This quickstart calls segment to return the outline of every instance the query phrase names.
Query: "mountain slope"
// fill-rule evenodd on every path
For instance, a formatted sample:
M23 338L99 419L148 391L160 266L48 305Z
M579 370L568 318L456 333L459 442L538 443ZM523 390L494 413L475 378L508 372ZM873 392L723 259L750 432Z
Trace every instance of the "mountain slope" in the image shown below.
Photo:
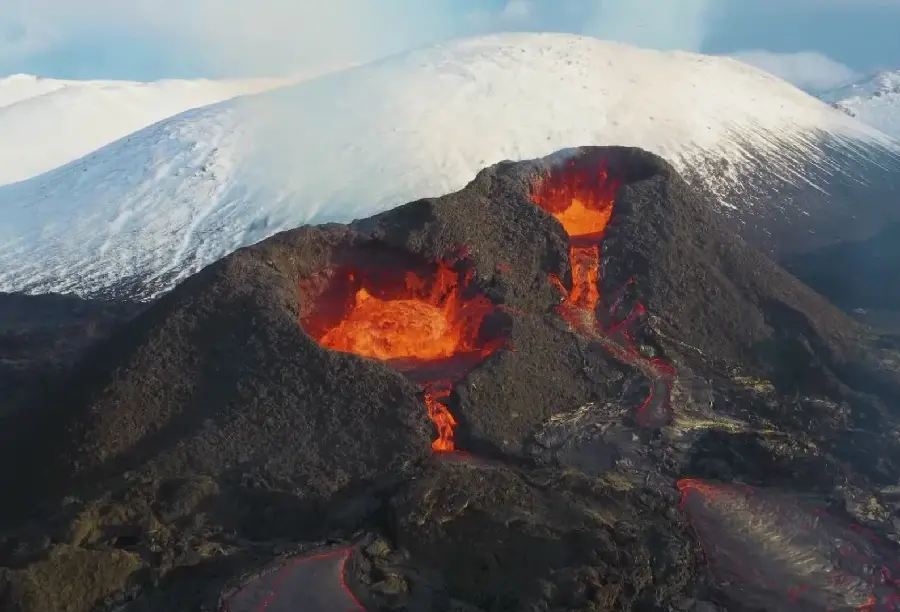
M503 160L539 157L559 149L590 144L636 145L662 155L696 186L748 241L774 253L828 245L841 235L872 232L885 216L882 205L896 189L894 169L900 168L897 143L774 77L733 60L685 53L661 53L589 38L560 34L512 34L465 40L415 51L277 90L187 112L129 136L68 165L28 181L0 188L0 260L0 290L133 294L148 298L226 253L284 229L310 222L342 221L387 209L409 200L462 188L483 166Z
M12 183L32 177L81 157L126 135L184 111L250 93L254 93L283 84L286 80L173 80L154 82L107 81L65 81L39 78L28 75L14 75L0 80L0 178L0 184Z
M896 138L900 138L900 70L881 72L857 82L826 93L821 97L844 112Z

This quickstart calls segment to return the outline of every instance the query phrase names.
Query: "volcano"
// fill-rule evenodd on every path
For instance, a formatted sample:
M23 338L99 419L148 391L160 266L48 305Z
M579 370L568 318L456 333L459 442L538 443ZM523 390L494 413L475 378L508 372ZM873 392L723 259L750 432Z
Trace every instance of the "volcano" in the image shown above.
M443 402L449 396L453 379L500 348L502 340L484 341L481 325L496 308L485 296L464 297L464 291L469 288L471 277L440 262L430 271L417 272L400 262L382 262L380 270L370 267L374 257L370 254L367 265L361 260L342 269L325 271L326 284L318 292L311 287L322 278L321 274L305 282L301 292L311 303L310 312L301 318L302 327L323 347L384 361L424 385L427 414L439 433L431 447L437 452L454 452L454 432L457 422Z
M10 493L0 509L0 605L20 612L119 610L130 612L295 610L681 610L697 612L772 609L892 610L897 600L900 421L893 406L900 390L900 343L859 324L730 230L728 222L661 157L636 148L582 147L528 162L505 162L483 169L467 187L440 197L418 200L362 220L288 230L216 261L145 307L86 302L68 319L67 308L27 308L37 296L1 296L0 303L34 318L53 318L35 337L0 328L2 359L53 347L52 325L60 325L67 365L8 380L30 380L0 426L0 486ZM91 341L72 335L71 328L95 318L107 326Z

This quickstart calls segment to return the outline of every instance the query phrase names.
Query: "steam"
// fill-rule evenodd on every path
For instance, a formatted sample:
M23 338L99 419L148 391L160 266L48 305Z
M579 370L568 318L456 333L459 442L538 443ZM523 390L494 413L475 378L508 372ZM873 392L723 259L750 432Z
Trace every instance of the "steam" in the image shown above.
M583 30L584 34L643 47L665 50L701 51L708 34L713 29L714 3L710 0L592 0Z
M821 91L845 85L861 77L854 70L820 53L815 52L779 53L762 50L748 50L731 54L731 57L755 66L808 91Z

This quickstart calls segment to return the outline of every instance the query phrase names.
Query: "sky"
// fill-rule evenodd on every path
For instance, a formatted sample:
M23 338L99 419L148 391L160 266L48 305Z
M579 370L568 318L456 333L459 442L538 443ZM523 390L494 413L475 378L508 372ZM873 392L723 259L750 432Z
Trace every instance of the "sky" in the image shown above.
M648 47L734 55L808 89L825 89L879 69L900 68L900 0L328 0L16 0L1 0L0 5L0 74L25 73L58 78L151 80L169 78L281 75L369 59L446 39L500 31L559 31L590 35Z

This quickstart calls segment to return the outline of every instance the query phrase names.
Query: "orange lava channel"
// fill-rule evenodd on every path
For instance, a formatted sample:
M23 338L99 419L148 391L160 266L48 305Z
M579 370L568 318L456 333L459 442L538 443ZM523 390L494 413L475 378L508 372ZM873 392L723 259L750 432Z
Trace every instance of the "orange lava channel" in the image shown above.
M600 269L600 240L612 214L617 182L609 178L606 171L590 172L584 170L568 169L562 172L553 172L543 178L535 187L532 198L535 203L559 221L570 238L569 258L572 275L572 289L568 290L558 277L552 275L550 279L566 298L559 308L560 315L576 329L594 325L593 313L600 300L598 281Z
M449 358L462 353L486 356L498 348L495 344L486 344L479 342L479 331L484 318L496 307L483 295L463 300L460 289L466 284L459 273L440 263L433 279L425 279L411 272L406 273L405 288L401 295L379 297L372 293L373 289L362 286L356 291L351 308L338 324L317 340L323 347L386 361L398 359L410 360L424 364ZM436 427L438 436L431 446L435 452L455 452L454 433L457 422L445 404L451 392L449 381L439 380L425 384L425 402L429 417Z

